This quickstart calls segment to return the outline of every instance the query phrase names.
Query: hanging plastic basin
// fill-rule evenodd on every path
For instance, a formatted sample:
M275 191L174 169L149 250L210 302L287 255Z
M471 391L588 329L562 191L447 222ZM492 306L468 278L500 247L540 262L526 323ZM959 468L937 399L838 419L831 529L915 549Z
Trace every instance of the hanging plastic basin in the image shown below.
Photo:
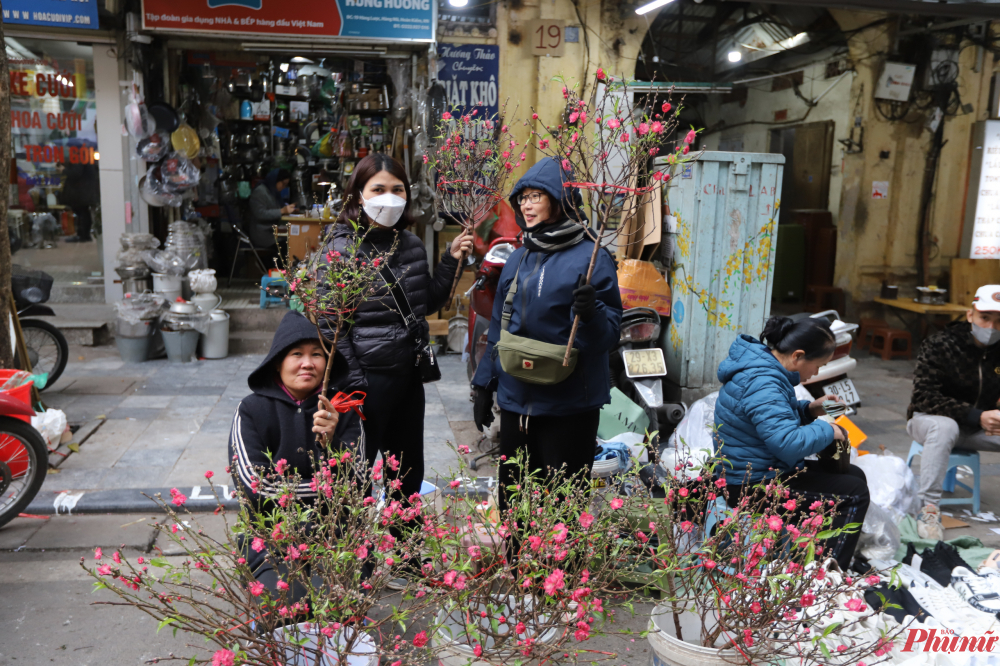
M650 666L726 666L738 662L738 653L734 650L726 650L704 647L699 644L686 642L677 638L672 614L664 606L658 606L650 619L648 639L652 648ZM693 613L685 612L679 618L683 636L700 637L701 629L701 619Z
M34 409L32 402L32 393L33 381L30 381L18 387L0 392L23 403L30 408ZM15 374L20 370L12 370L0 369L0 384L11 378ZM30 416L10 415L14 418L30 424L31 420Z
M189 330L187 331L162 331L163 339L168 359L170 362L179 363L187 363L193 361L196 357L197 347L200 335L196 330Z
M364 633L351 649L351 653L342 661L338 659L334 648L328 651L324 646L323 654L317 655L320 624L312 623L302 623L289 627L280 627L274 631L275 642L279 645L284 644L284 663L288 666L378 666L379 661L375 644L370 635ZM343 645L345 635L341 632L324 641L327 646L331 641L336 645ZM290 642L304 639L307 641L300 647ZM288 634L287 640L284 634Z
M115 339L118 350L123 362L128 363L141 363L148 360L152 337L148 335L140 337L126 337L118 335Z

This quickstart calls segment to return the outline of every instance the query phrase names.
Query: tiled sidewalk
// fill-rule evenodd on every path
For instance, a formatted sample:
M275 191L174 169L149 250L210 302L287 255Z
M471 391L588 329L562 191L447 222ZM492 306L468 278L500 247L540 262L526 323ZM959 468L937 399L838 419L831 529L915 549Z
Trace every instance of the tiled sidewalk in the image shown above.
M233 414L241 399L249 393L246 378L259 364L263 356L237 356L220 360L202 361L181 365L161 360L138 364L123 364L114 347L87 348L73 346L67 371L57 384L41 395L48 406L64 410L72 424L107 418L103 425L47 478L42 491L81 491L194 486L204 482L205 470L221 471L226 467L227 443ZM445 442L456 440L450 421L471 421L471 413L465 369L458 356L442 357L443 381L426 386L425 457L428 477L447 476L457 458Z

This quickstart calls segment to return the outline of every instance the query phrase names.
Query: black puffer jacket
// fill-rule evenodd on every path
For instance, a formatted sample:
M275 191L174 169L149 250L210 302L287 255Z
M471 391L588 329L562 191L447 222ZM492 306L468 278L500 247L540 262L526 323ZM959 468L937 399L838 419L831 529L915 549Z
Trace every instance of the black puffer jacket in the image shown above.
M416 358L416 343L409 334L384 281L379 280L375 295L362 304L354 314L353 323L338 342L338 350L347 359L350 370L348 383L352 391L366 387L365 374L369 372L392 374L405 372L414 365ZM428 340L429 328L423 317L442 308L448 298L458 263L450 253L445 253L432 278L429 273L427 255L422 241L410 231L377 228L369 232L360 250L366 254L387 252L398 235L397 246L387 265L403 288L410 307L420 323L422 339ZM349 224L337 224L332 242L324 249L323 256L331 249L347 256L354 232Z
M915 412L949 417L961 424L978 427L982 412L997 409L1000 396L1000 344L985 348L977 347L971 332L971 324L966 321L950 323L945 330L926 339L921 346L914 374L913 392L907 416L911 419Z

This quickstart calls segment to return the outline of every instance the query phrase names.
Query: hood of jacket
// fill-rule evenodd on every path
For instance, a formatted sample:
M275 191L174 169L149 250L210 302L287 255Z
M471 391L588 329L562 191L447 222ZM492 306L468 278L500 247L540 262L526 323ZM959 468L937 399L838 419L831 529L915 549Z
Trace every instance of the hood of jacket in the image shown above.
M723 383L731 381L738 373L746 371L776 373L786 378L793 387L800 383L800 376L798 372L791 372L784 368L766 345L747 335L741 334L731 346L729 356L720 363L718 370L718 379Z
M521 192L529 187L544 191L561 204L565 218L573 214L580 221L586 221L583 210L583 200L579 189L575 187L564 187L565 183L574 181L573 171L564 169L555 158L549 157L538 162L521 177L515 185L509 198L509 202L515 213L515 219L521 229L525 229L525 224L517 200ZM545 223L554 223L562 220L550 220Z
M277 382L278 373L277 365L292 347L304 341L319 339L319 334L315 325L302 314L294 311L289 311L282 319L273 337L271 348L264 360L248 377L248 386L256 394L291 402L291 398L282 389ZM339 353L335 353L330 378L328 394L333 394L346 378L348 367L345 359Z

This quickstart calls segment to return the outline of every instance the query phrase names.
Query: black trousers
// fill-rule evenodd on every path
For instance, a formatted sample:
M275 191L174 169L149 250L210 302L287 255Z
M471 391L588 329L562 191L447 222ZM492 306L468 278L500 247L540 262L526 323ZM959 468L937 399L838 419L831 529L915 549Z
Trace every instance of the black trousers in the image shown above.
M828 473L822 470L817 461L806 461L806 468L793 477L782 478L782 483L790 490L790 494L798 500L799 509L795 512L795 516L808 512L808 506L815 501L838 500L838 505L830 529L838 529L850 523L863 523L870 501L866 477L861 469L852 465L845 474ZM860 528L852 534L842 534L826 542L824 555L819 560L829 556L836 559L841 569L846 571L852 560L861 533ZM728 506L735 508L743 494L745 485L728 485Z
M527 462L526 471L543 470L556 470L565 465L567 475L576 475L582 488L589 488L591 471L596 451L596 440L600 414L600 409L566 416L534 416L528 417L501 409L500 434L500 453L509 459L520 452ZM499 466L499 508L502 514L508 507L507 486L515 484L520 473L502 461Z
M368 387L363 409L366 419L363 424L365 435L365 453L369 467L373 466L378 453L382 451L383 461L393 454L400 462L398 470L393 471L387 465L383 466L387 496L405 502L408 497L419 492L424 476L424 443L423 439L425 404L425 392L417 370L413 368L408 374L400 375L369 372L366 376ZM397 478L402 482L400 490L394 492L388 485Z
M79 206L72 209L76 217L75 225L76 235L81 240L91 240L92 218L91 211L89 206Z

